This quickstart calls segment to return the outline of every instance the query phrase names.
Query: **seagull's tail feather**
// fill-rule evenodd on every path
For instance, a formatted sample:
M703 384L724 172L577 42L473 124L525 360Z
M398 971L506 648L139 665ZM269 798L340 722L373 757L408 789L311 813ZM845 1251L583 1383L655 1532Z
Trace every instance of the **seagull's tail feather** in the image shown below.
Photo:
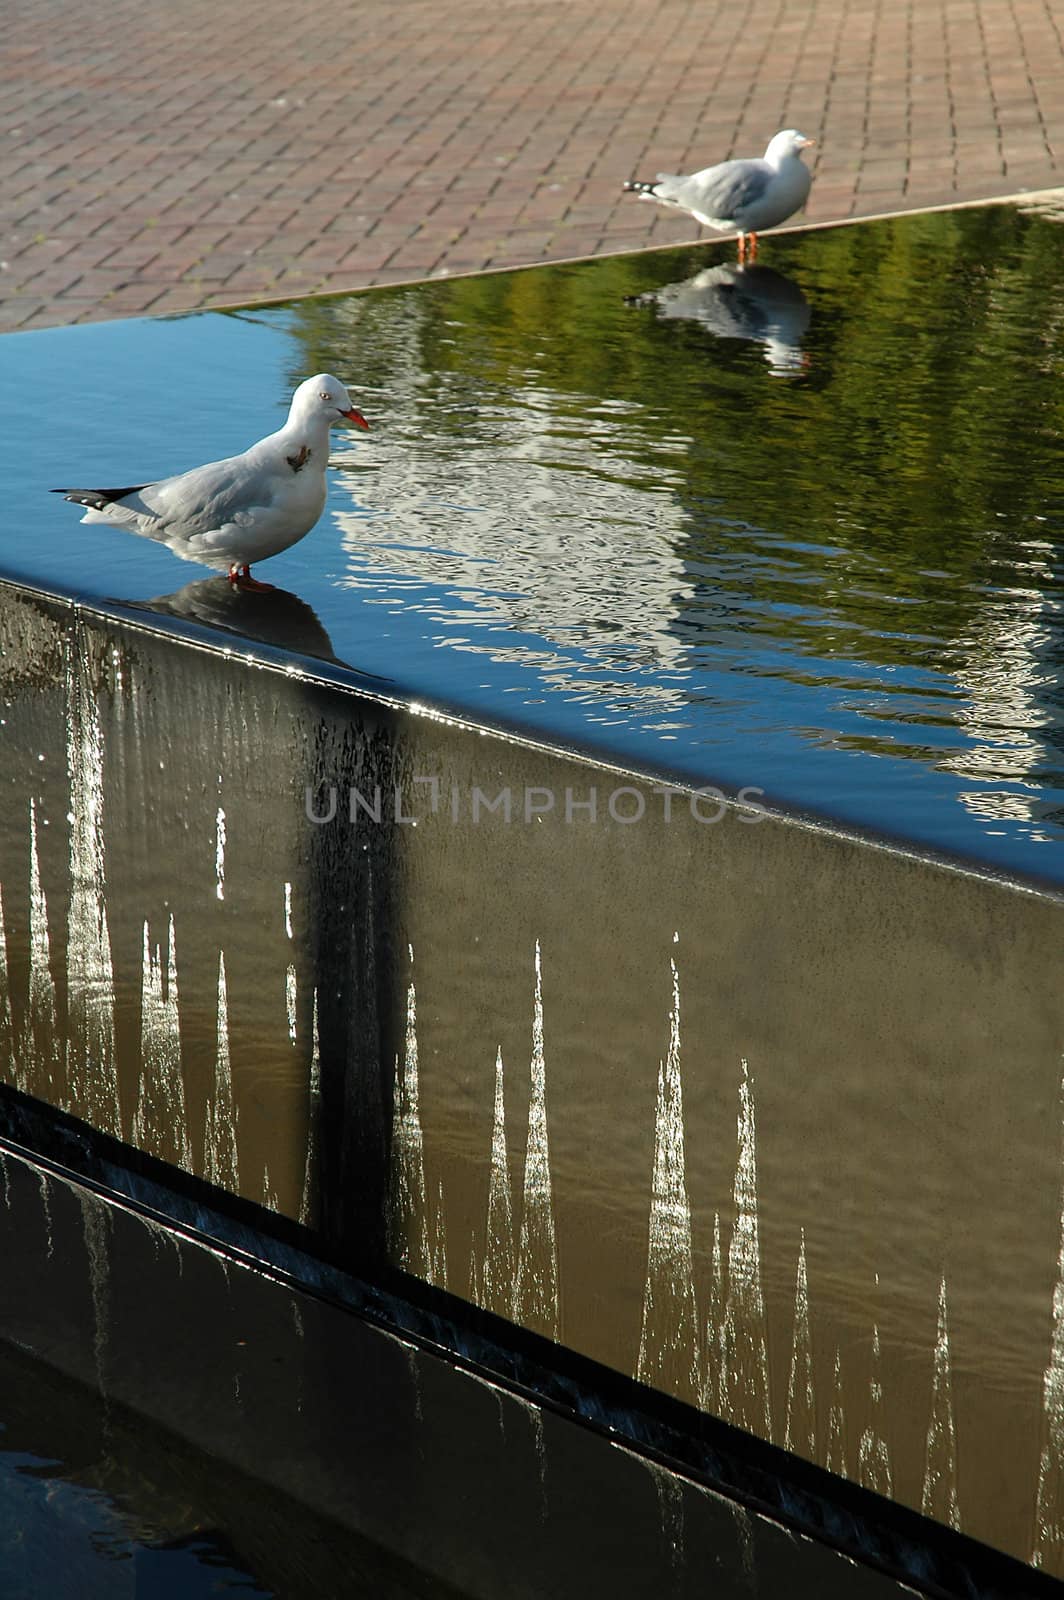
M689 180L681 175L659 173L653 182L629 180L625 182L623 190L636 193L639 198L667 206L675 206L685 210L690 209L689 205L680 197Z
M86 506L95 510L102 510L132 494L136 493L149 485L143 484L121 488L101 489L76 489L60 488L49 491L62 494L68 501Z

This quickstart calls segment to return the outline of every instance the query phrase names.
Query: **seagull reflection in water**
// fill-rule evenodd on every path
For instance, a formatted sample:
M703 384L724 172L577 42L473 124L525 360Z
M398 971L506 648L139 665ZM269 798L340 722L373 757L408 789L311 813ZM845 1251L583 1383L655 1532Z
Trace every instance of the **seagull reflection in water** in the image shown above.
M811 319L810 305L799 285L774 269L754 264L723 263L703 270L688 279L631 298L630 304L654 309L660 318L698 322L716 337L742 339L761 344L771 372L777 376L796 376L808 370L809 358L800 345Z
M276 587L261 591L234 587L224 576L195 581L170 594L143 601L121 600L122 606L201 625L302 656L323 660L382 682L392 681L350 665L335 654L329 635L312 607L293 593Z

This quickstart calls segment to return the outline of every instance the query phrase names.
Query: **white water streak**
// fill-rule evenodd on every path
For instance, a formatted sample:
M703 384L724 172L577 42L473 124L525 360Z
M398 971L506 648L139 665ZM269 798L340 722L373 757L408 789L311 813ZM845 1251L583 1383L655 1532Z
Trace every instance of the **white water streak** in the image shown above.
M218 806L216 816L215 868L216 874L216 896L219 901L224 900L226 834L226 814L223 808Z
M430 1243L430 1269L427 1281L441 1288L447 1288L447 1264L445 1218L445 1206L442 1180L438 1180L437 1194L432 1216L432 1237Z
M419 1106L419 1072L415 989L412 981L407 989L406 1028L402 1067L396 1057L393 1099L392 1145L392 1189L390 1210L391 1246L396 1264L404 1270L425 1279L431 1270L425 1183L423 1137Z
M90 685L86 663L72 656L68 661L66 680L67 712L67 762L70 791L70 823L69 846L70 894L67 937L69 1074L73 1097L97 1128L119 1136L122 1131L115 1052L114 977L106 908L106 878L103 824L103 746L98 700Z
M292 883L285 881L284 886L284 919L286 935L290 941L293 937L292 914Z
M734 1191L735 1218L729 1246L727 1298L723 1325L722 1350L727 1420L767 1439L772 1438L766 1323L761 1277L756 1156L756 1124L753 1085L744 1059L737 1124L738 1154Z
M694 1290L691 1211L686 1181L682 1090L679 981L676 965L672 960L672 1000L669 1043L666 1060L659 1063L656 1106L655 1143L648 1235L648 1261L636 1377L641 1381L694 1400L701 1394L701 1380L697 1309Z
M317 1178L317 1157L321 1115L321 1084L318 1012L318 997L316 987L313 993L312 1046L308 1078L308 1101L307 1142L302 1193L299 1214L299 1222L307 1226L311 1225Z
M796 1280L792 1359L789 1378L784 1448L801 1454L811 1461L816 1461L816 1417L811 1340L810 1313L804 1227L801 1231Z
M207 1180L234 1193L239 1193L237 1134L238 1113L234 1101L230 1059L227 993L224 952L219 952L215 1078L213 1093L208 1099L205 1118L203 1171Z
M505 1414L505 1407L502 1393L495 1385L487 1385L495 1400L496 1405L498 1426L500 1436L504 1442L506 1437Z
M845 1449L845 1412L840 1349L835 1347L833 1396L829 1415L826 1469L843 1477L848 1476Z
M176 1258L178 1278L183 1277L183 1269L184 1261L181 1241L178 1235L155 1220L142 1216L140 1220L142 1224L148 1230L156 1260L162 1257L164 1247L168 1248Z
M175 925L172 914L168 924L168 951L165 973L159 944L152 950L148 920L143 923L141 1005L141 1070L138 1103L133 1120L133 1141L142 1149L165 1160L175 1160L185 1171L194 1171L185 1095L179 1023Z
M859 1442L857 1477L862 1485L889 1498L892 1494L892 1473L888 1446L883 1435L883 1392L880 1377L881 1354L878 1325L873 1323L872 1372L870 1387L871 1419Z
M931 1418L927 1435L925 1469L921 1503L921 1512L958 1530L961 1525L958 1496L956 1439L953 1409L946 1278L943 1274L940 1286L937 1335L935 1350Z
M514 1234L512 1196L506 1137L503 1058L500 1046L497 1052L491 1158L486 1230L486 1245L479 1303L501 1315L509 1315L513 1305L516 1254Z
M528 1419L532 1434L533 1446L537 1460L540 1491L541 1517L545 1522L549 1512L547 1481L547 1458L544 1417L542 1409L523 1400L519 1401Z
M49 1083L54 1082L58 1043L56 995L50 964L50 938L47 906L41 879L35 801L31 797L29 805L30 843L29 943L29 1002L26 1046L27 1066L16 1079L17 1087L28 1087L30 1065L35 1065L47 1074Z
M46 1239L46 1259L51 1259L54 1254L54 1244L50 1194L50 1176L44 1169L36 1168L36 1173L39 1184Z
M714 1215L709 1304L706 1318L705 1337L706 1352L700 1405L702 1409L718 1415L724 1414L727 1403L724 1363L723 1327L725 1298L724 1269L721 1234L720 1213L715 1211Z
M535 983L532 1040L531 1084L519 1257L514 1300L513 1318L556 1340L560 1331L559 1287L547 1116L541 953L538 939L535 948Z
M295 966L290 964L286 973L286 1006L289 1040L292 1045L296 1045L297 1035L297 976Z

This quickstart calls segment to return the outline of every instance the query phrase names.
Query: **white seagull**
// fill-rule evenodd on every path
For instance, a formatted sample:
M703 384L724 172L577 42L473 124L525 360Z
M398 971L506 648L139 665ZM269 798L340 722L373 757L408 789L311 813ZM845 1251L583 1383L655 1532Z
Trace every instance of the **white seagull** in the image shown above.
M816 143L793 128L776 133L768 145L763 159L731 159L687 176L659 174L654 182L626 181L623 190L637 193L639 197L690 213L701 225L720 230L736 228L739 235L739 262L746 260L746 237L750 238L750 260L757 258L757 232L780 225L805 203L811 186L811 175L801 159L801 151Z
M309 533L321 516L325 502L330 427L343 419L367 430L367 421L353 405L345 387L334 375L319 374L302 382L294 393L287 421L281 429L257 442L244 452L155 482L113 489L58 489L53 491L88 509L81 521L120 527L164 544L179 557L227 572L231 583L246 589L270 589L251 576L250 563L281 553Z

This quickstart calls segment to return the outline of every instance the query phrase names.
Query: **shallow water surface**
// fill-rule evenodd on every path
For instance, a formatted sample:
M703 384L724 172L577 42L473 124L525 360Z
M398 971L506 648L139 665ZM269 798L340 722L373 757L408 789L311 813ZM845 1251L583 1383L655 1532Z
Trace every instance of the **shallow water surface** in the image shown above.
M236 450L278 423L294 383L318 368L340 373L374 426L370 436L336 433L327 513L312 536L261 569L315 612L329 652L420 697L698 781L755 786L802 809L1010 869L1059 880L1064 821L1060 540L1064 515L1064 265L1057 222L1001 206L769 239L758 266L741 271L718 244L272 307L16 335L5 338L9 499L0 571L210 618L219 589L206 572L119 531L79 527L75 508L45 494L47 487L157 476Z

